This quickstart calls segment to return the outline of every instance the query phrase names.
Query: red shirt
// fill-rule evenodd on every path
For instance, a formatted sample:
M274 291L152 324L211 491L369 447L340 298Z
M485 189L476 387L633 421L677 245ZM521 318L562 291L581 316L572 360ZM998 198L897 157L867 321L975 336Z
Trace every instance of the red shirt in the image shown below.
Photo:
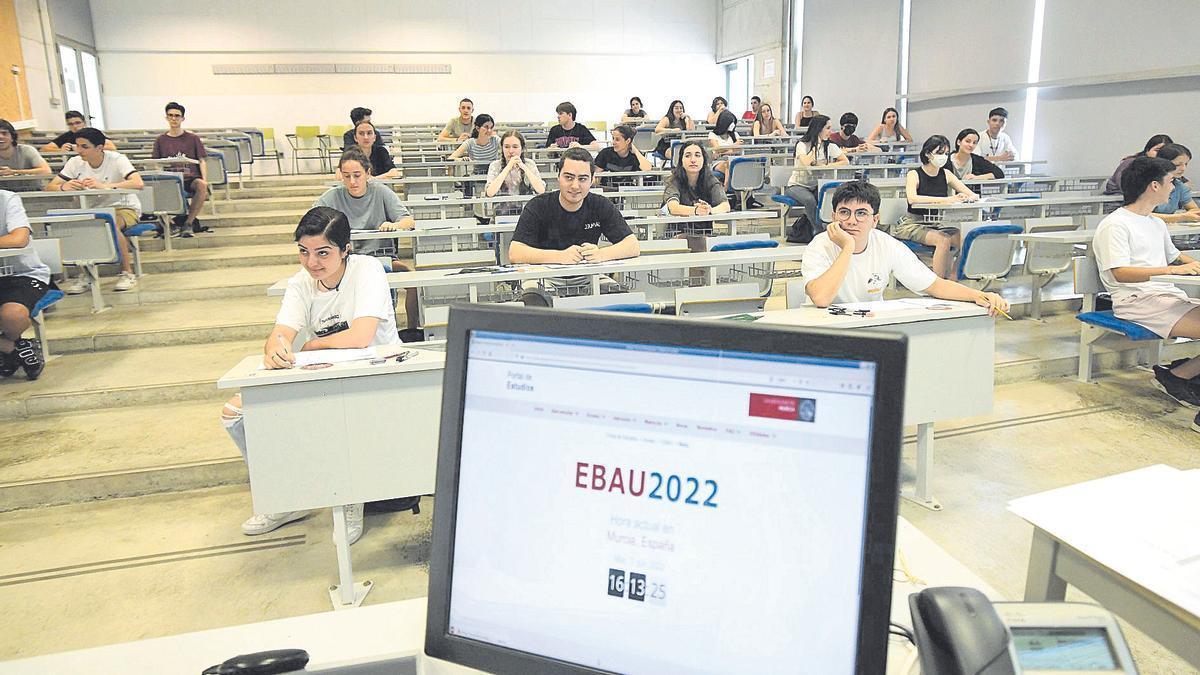
M155 139L152 155L153 158L167 158L181 155L201 162L207 153L199 136L193 133L185 131L179 137L173 137L165 133ZM199 177L200 173L198 165L183 163L173 166L168 170L181 172L187 177Z
M741 119L746 120L755 120L757 117L756 113L752 111L745 111Z

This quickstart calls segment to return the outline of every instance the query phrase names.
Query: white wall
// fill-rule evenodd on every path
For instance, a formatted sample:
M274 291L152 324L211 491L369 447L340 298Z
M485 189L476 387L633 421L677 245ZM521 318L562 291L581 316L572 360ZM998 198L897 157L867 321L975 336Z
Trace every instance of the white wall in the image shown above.
M776 115L782 114L779 103L782 86L784 33L783 21L785 4L791 0L721 0L720 5L719 29L717 34L716 61L723 62L753 54L754 72L750 74L751 93L772 104ZM773 61L773 72L769 75L763 70L768 60Z
M546 4L529 0L505 0L477 4L459 0L420 3L365 0L346 7L313 0L214 0L203 3L163 3L156 0L91 0L109 123L114 128L163 125L162 106L170 99L186 104L190 126L249 124L287 129L299 124L348 124L348 110L359 104L373 109L378 122L441 121L456 114L457 101L464 95L476 100L476 110L503 119L554 119L553 106L565 99L577 104L580 121L617 119L632 94L641 96L651 115L662 114L671 98L682 97L691 109L703 109L724 83L715 61L716 0L602 1L572 5L568 12L546 11ZM444 63L452 66L451 75L213 75L211 65L237 63Z
M82 45L95 48L96 44L89 0L47 0L49 11L53 25L55 34L66 38Z
M842 112L854 112L859 116L862 135L868 134L881 117L883 109L895 105L900 6L898 0L858 0L851 4L838 0L805 0L801 49L800 77L802 94L812 96L817 110L833 119L835 126ZM801 109L798 96L793 103L793 116ZM845 15L850 8L853 13L853 20Z
M61 101L62 95L52 29L48 13L38 0L14 0L24 64L24 77L28 88L33 119L39 128L59 128L63 126L63 114L65 110Z

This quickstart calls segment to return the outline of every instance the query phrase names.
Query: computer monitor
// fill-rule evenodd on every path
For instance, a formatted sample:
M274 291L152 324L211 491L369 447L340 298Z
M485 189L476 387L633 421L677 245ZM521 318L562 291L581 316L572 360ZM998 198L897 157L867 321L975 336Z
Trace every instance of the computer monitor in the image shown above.
M904 336L856 331L790 330L727 322L473 305L450 310L425 647L431 657L498 673L768 673L772 672L881 673L885 668L898 493L906 346Z

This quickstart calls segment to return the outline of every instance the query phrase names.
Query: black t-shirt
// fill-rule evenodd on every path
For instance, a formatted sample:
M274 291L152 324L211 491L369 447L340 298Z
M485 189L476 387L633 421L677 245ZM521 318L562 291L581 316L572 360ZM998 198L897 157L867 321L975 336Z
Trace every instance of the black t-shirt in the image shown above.
M582 124L576 122L572 128L568 131L563 129L561 125L556 125L549 131L545 147L555 146L560 147L568 147L573 140L581 145L588 145L596 141L596 139L588 128Z
M635 172L641 170L637 156L631 151L623 158L611 147L605 147L596 155L595 162L596 166L606 171Z
M633 234L620 212L610 199L589 192L578 210L570 212L563 208L559 200L559 190L536 196L528 202L522 211L511 240L539 249L548 250L564 250L571 246L585 243L598 244L601 234L611 243L615 244Z
M396 168L390 151L383 145L373 145L369 159L371 164L371 175L377 176Z
M948 195L948 170L942 166L934 176L930 176L921 168L913 170L918 175L918 185L917 194L923 196L929 196L944 197ZM930 216L931 211L928 209L915 207L910 203L908 209L909 213L922 218Z
M67 131L55 138L52 142L61 149L68 144L75 144L77 136L75 132L71 131Z

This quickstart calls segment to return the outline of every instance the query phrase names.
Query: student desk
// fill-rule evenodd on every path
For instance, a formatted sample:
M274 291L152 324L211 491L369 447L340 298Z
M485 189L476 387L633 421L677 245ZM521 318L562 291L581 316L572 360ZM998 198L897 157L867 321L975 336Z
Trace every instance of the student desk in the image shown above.
M1108 176L1021 176L1014 177L962 180L966 185L982 196L1005 195L1030 195L1063 192L1081 192L1098 194ZM905 179L900 177L879 179L871 182L880 190L882 198L905 198Z
M1 675L43 675L47 673L72 673L78 675L151 672L196 673L236 655L283 648L304 648L310 655L309 672L335 673L337 668L369 664L378 670L399 675L466 675L480 672L423 657L427 599L423 597L362 607L350 612L325 612L46 655L22 660L0 662ZM892 585L891 620L905 626L912 626L907 595L935 585L976 587L994 600L1001 599L996 591L905 519L899 518L897 536L897 578L921 579L923 583L896 580ZM901 670L909 651L901 639L889 640L887 675L909 675Z
M987 414L992 412L995 350L994 346L995 320L987 315L987 310L974 304L919 298L860 304L873 310L876 316L832 315L825 309L810 306L765 313L756 323L768 325L844 329L863 328L902 333L908 337L909 348L905 390L904 424L917 426L916 490L904 493L904 497L927 509L940 510L942 506L931 493L934 429L934 422ZM930 304L950 308L946 309L929 309Z
M14 175L0 176L0 190L6 190L23 193L27 191L41 191L43 186L55 177L55 172L51 171L50 173L37 175Z
M432 493L434 488L444 353L420 349L416 357L404 362L373 365L367 361L341 363L319 370L259 370L262 354L247 356L217 381L218 389L241 389L252 500L256 514L332 507L340 584L329 592L335 608L357 606L370 589L369 583L354 584L343 505ZM379 348L380 355L398 353L408 348L400 344ZM409 424L397 426L397 420L408 420Z
M525 203L539 195L533 194L524 195L499 195L491 197L455 197L451 195L437 195L437 198L415 199L401 200L403 205L415 214L416 209L438 209L439 218L448 218L447 210L452 207L464 208L468 207L510 203ZM657 200L653 208L660 207L664 189L662 185L657 186L627 187L613 191L605 191L596 186L591 192L615 201L619 200L655 197Z
M1088 230L1076 230L1013 234L1010 238L1027 243L1037 243L1089 247L1097 230ZM1173 224L1167 226L1169 234L1173 237L1200 234L1200 225ZM1031 318L1040 319L1041 290L1035 288L1031 298ZM1089 293L1083 295L1082 312L1094 311L1096 304L1096 294ZM1164 275L1153 279L1172 282L1180 281L1184 284L1189 284L1195 277L1180 275Z
M1196 520L1200 507L1200 470L1182 471L1162 464L1015 499L1008 509L1034 526L1024 599L1028 601L1063 601L1068 583L1074 586L1195 666L1200 668L1200 589L1195 580L1200 559Z
M1178 286L1184 287L1186 289L1193 289L1200 288L1200 276L1188 275L1180 275L1171 274L1167 275L1156 275L1151 277L1150 281L1159 282L1172 283ZM1200 232L1200 228L1196 231Z
M1021 221L1026 219L1059 216L1072 216L1079 225L1083 225L1083 217L1090 215L1101 215L1120 205L1122 197L1114 195L1076 195L1055 193L1050 195L1040 195L1033 198L1018 198L1014 195L990 197L979 201L948 204L919 204L919 208L931 211L926 221L938 223L978 222L984 220L984 211L990 211L986 220L1001 221Z
M119 188L115 189L95 189L48 191L42 190L21 192L20 197L27 206L31 202L38 202L42 200L68 199L78 199L80 209L87 209L92 208L93 198L118 196L128 194L136 194L140 191L126 188Z

